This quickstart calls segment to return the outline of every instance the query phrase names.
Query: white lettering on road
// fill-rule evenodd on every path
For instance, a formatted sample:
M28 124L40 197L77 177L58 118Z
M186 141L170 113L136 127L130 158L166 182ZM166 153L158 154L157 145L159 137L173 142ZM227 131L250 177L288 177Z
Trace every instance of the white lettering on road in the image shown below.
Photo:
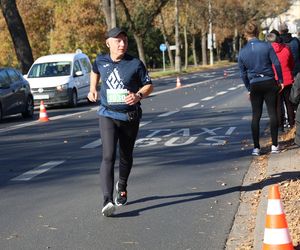
M159 129L157 130L148 130L150 131L154 131L152 133L146 136L147 137L154 137L155 136L161 132L168 131L172 130L170 129Z
M135 147L144 147L153 146L155 145L163 139L160 138L153 137L151 138L143 138L136 140L135 145Z
M211 135L216 135L216 133L214 131L222 129L221 127L217 127L219 128L211 129L205 128L201 128L204 132L197 134L195 135L202 135L207 133Z
M226 135L231 135L236 128L237 127L230 127L225 134Z
M237 127L230 127L224 131L225 127L218 127L212 129L204 128L200 128L203 132L193 135L191 135L190 128L186 128L180 129L170 133L166 133L173 130L169 129L165 129L149 130L151 132L145 138L141 138L136 141L135 147L148 147L158 145L163 145L168 147L183 146L189 145L195 143L196 139L202 141L196 145L209 146L221 146L227 144L230 137L233 133ZM214 131L218 131L219 136L218 134ZM200 135L204 135L204 139L203 136Z
M35 177L36 176L46 172L51 169L59 165L60 165L66 161L50 161L34 169L24 173L23 174L12 179L12 181L28 181Z
M176 135L178 135L182 134L182 136L190 136L190 129L188 128L182 128L184 129L180 129L176 131L169 134L162 136L164 137L168 137Z
M228 142L225 140L220 140L227 137L225 136L213 136L205 138L206 141L211 141L215 143L200 143L197 145L212 146L221 146L226 144Z
M164 144L166 146L172 147L173 146L183 146L191 144L199 137L193 137L187 138L189 139L184 142L180 143L177 142L176 144L174 143L182 138L178 137L173 137Z

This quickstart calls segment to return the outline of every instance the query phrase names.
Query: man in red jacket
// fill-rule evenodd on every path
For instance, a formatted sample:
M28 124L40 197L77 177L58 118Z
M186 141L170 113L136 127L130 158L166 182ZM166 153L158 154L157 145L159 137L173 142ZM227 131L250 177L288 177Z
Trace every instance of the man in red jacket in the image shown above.
M282 71L283 79L282 88L283 88L279 95L278 114L279 127L284 131L284 125L285 113L284 104L285 104L287 111L289 126L293 127L295 123L295 115L293 105L289 99L290 94L292 86L294 82L293 72L294 64L294 60L290 48L286 45L280 42L279 32L276 30L272 30L266 37L271 44L280 62ZM274 69L276 80L277 78L276 72Z

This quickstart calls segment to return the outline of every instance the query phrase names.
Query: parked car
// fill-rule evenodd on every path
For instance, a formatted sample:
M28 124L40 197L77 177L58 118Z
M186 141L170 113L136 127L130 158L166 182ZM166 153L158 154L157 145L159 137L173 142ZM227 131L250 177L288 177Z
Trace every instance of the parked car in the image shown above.
M34 105L33 96L31 92L29 84L20 72L12 68L0 68L0 121L3 116L11 115L21 113L23 117L33 117L34 109Z
M25 77L29 82L33 95L35 101L39 100L43 100L45 104L49 105L52 104L67 104L73 107L77 106L79 100L87 99L87 97L89 90L90 80L91 64L87 55L78 50L77 53L61 54L56 54L44 56L37 59L31 67L28 73Z

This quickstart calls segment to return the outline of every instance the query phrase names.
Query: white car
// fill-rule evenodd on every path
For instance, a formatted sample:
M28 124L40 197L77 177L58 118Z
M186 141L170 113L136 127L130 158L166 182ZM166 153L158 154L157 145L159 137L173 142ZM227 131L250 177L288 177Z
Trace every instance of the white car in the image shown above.
M56 54L44 56L37 59L31 67L28 73L25 77L29 83L36 105L38 101L43 100L45 104L67 104L73 107L77 106L79 100L87 99L87 97L89 90L90 80L91 64L89 58L78 49L77 53L61 54Z

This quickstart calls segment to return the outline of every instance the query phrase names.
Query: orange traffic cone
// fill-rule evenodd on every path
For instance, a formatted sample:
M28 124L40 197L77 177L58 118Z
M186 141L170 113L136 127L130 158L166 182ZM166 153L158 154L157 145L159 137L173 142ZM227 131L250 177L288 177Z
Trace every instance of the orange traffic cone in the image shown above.
M45 122L49 121L47 113L44 105L44 101L41 101L40 104L40 108L39 121L44 122Z
M278 184L271 186L269 190L268 201L266 219L265 229L264 233L263 250L292 250L294 249L291 238L289 232L287 223L283 209L283 206L280 197L279 188Z
M180 88L181 86L180 78L178 77L177 76L176 87L176 88Z

